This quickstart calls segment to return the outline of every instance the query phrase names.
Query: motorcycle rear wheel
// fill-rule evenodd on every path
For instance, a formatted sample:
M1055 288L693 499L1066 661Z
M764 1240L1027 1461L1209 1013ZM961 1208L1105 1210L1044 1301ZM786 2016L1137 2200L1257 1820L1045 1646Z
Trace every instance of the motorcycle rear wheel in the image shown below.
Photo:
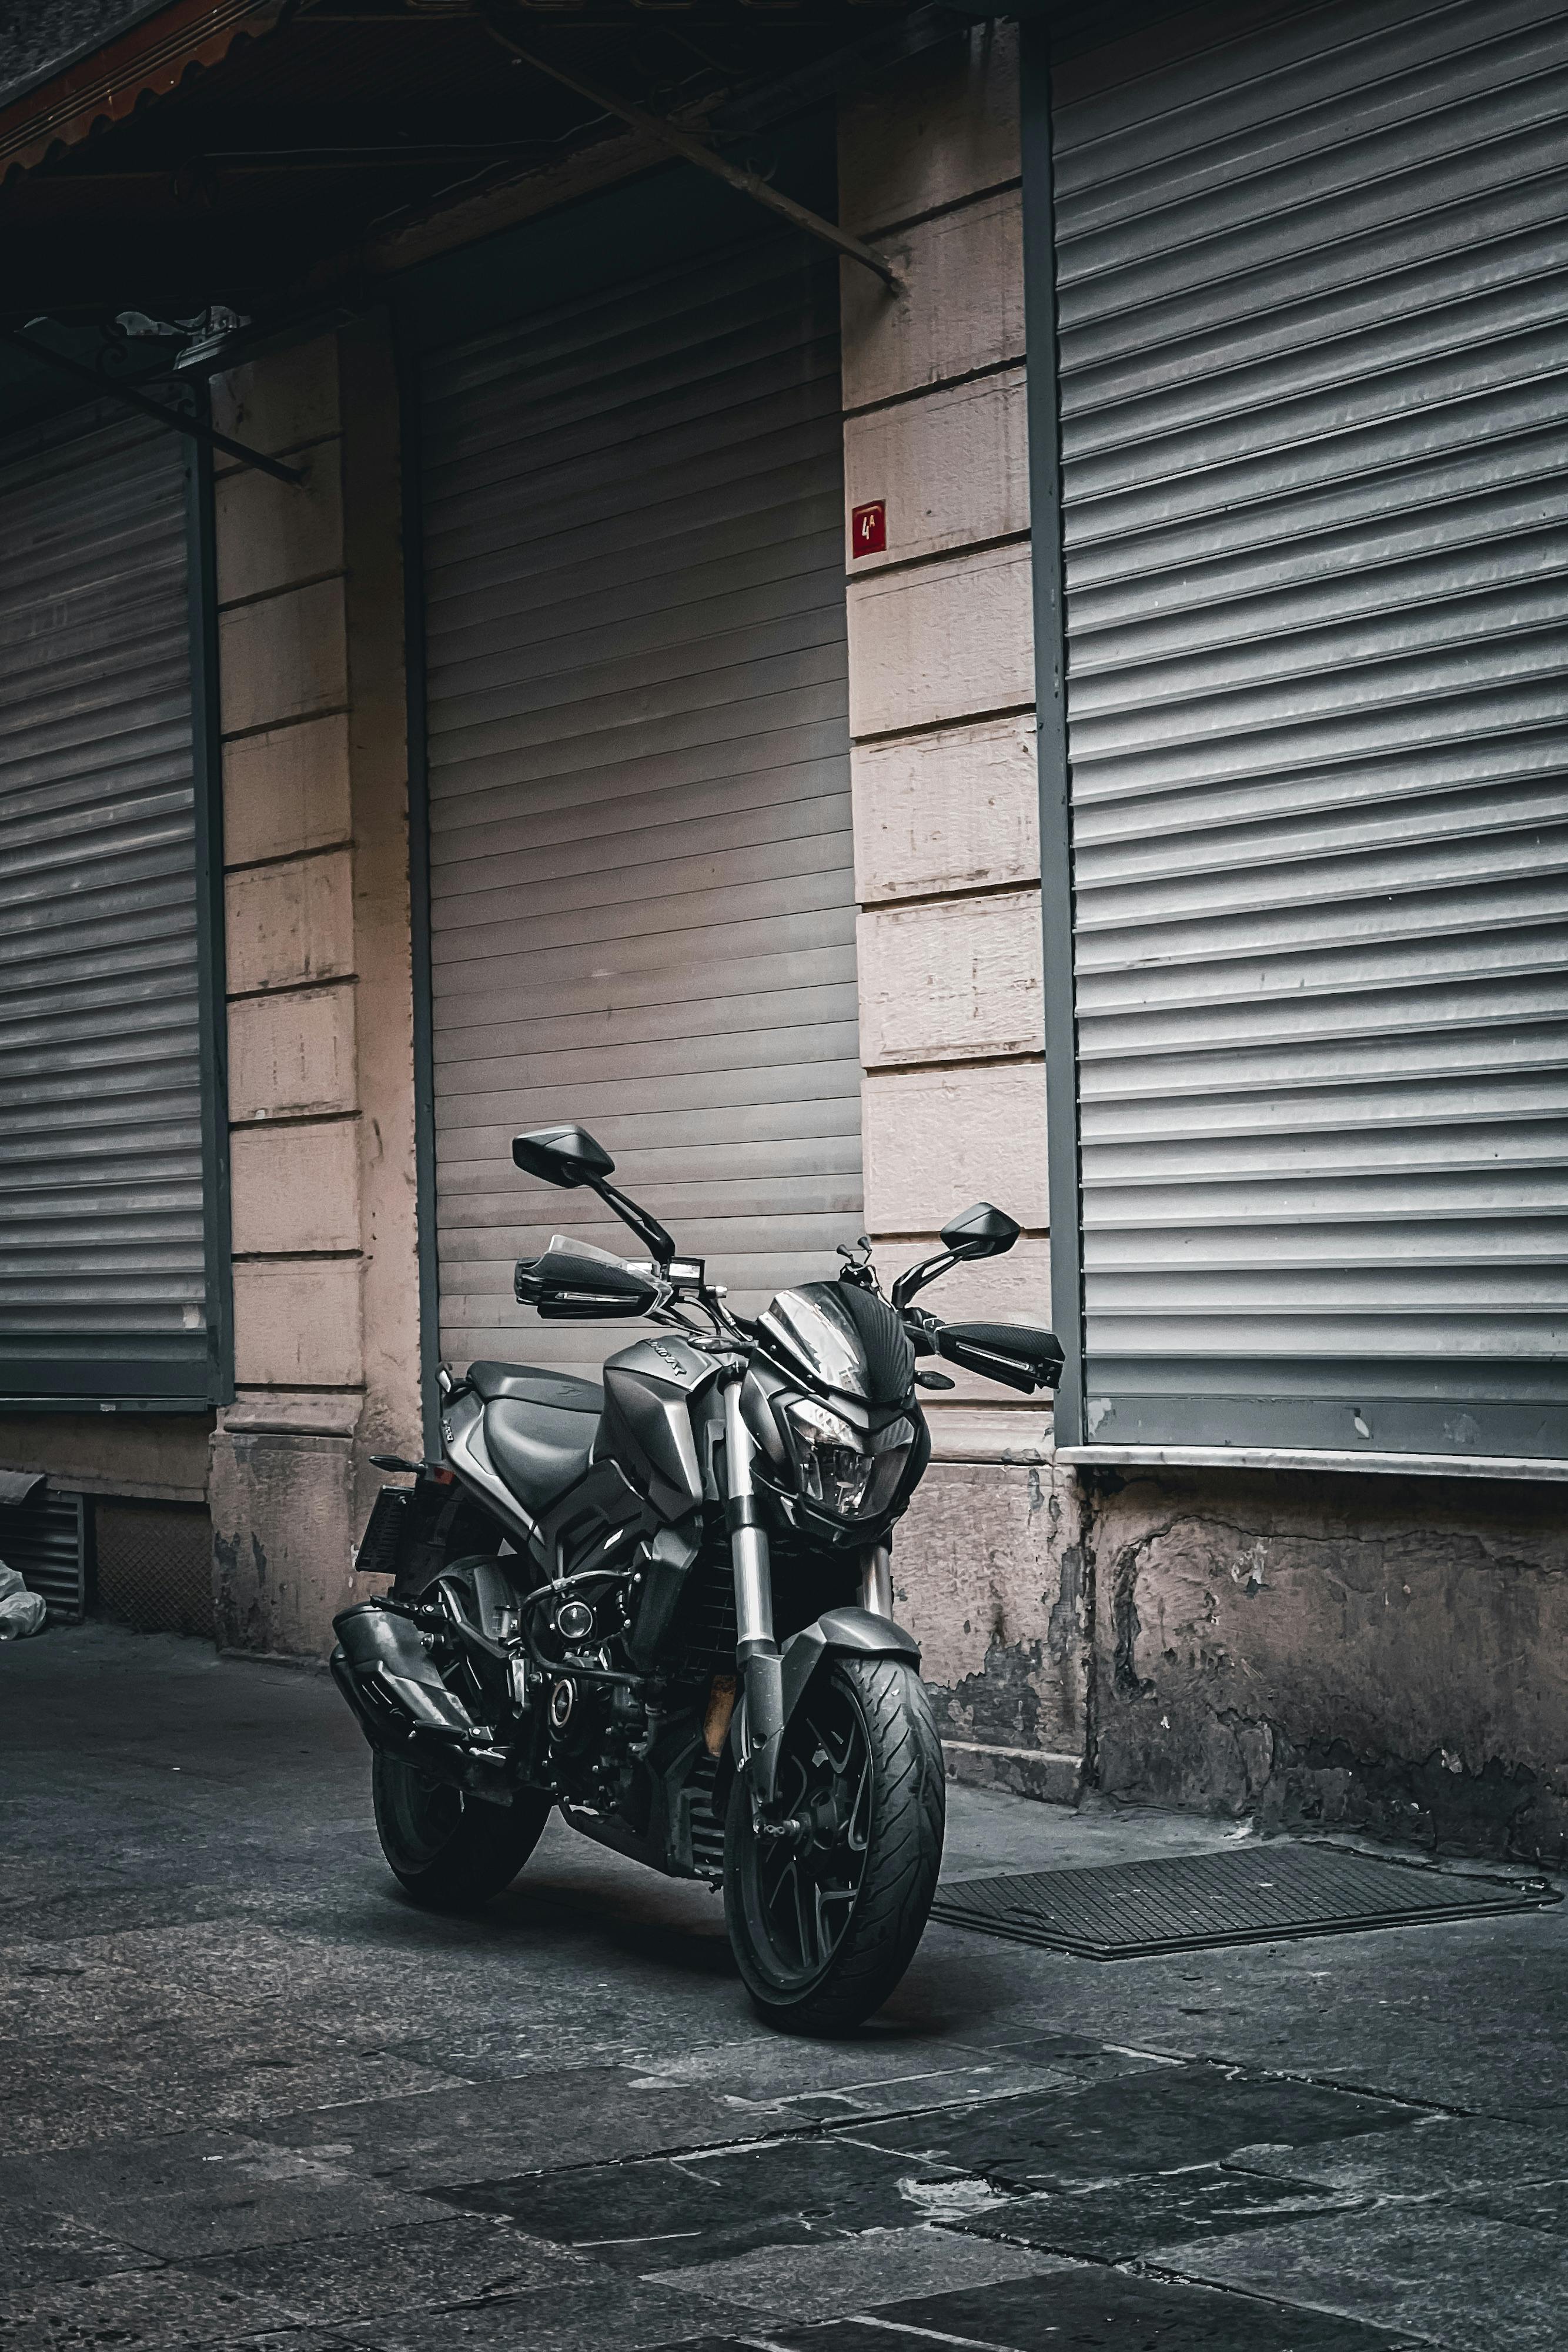
M779 1777L779 1810L796 1824L786 1835L757 1835L744 1779L734 1783L725 1823L726 1919L737 1966L759 2015L781 2031L829 2034L849 2031L883 2004L904 1975L921 1937L936 1885L945 1827L945 1785L940 1741L918 1674L902 1659L835 1657L810 1687L785 1732Z
M377 1750L372 1756L372 1792L376 1827L383 1855L396 1878L418 1902L434 1910L461 1911L483 1906L512 1882L535 1847L554 1801L541 1791L519 1790L509 1808L497 1806L447 1785L427 1780L404 1759Z

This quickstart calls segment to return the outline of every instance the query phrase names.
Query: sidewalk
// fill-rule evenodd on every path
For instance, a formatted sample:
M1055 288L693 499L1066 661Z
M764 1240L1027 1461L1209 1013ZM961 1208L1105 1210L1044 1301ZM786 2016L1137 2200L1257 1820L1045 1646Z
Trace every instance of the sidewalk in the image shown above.
M1568 1910L1099 1966L934 1926L895 2000L850 2043L783 2040L755 2022L729 1961L718 1898L626 1864L553 1824L522 1879L478 1921L432 1918L409 1906L381 1863L370 1819L367 1750L325 1676L218 1660L202 1644L83 1627L0 1651L0 2347L5 2352L256 2346L257 2352L579 2352L580 2347L782 2346L795 2352L933 2352L937 2344L1015 2352L1561 2352L1568 2327ZM1237 1828L1155 1814L1081 1813L951 1790L949 1874L1209 1850Z

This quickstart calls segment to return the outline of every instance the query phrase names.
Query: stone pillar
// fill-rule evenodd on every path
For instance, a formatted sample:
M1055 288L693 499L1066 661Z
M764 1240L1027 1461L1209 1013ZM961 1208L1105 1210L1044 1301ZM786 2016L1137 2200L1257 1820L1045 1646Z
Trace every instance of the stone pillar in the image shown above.
M948 1279L932 1301L945 1314L1050 1320L1048 1211L1016 27L998 26L962 36L894 71L846 106L840 123L841 218L890 257L904 284L895 297L852 262L842 272L846 508L885 500L885 550L859 557L846 530L866 1216L884 1271L932 1252L946 1218L982 1197L1009 1211L1026 1232L1009 1256ZM962 1776L1055 1797L1075 1793L1084 1746L1086 1640L1071 1483L1052 1473L1048 1415L1040 1403L963 1377L950 1397L929 1405L936 1456L894 1550L895 1582L943 1714L951 1768Z
M214 383L220 427L307 470L304 489L240 467L221 472L216 491L228 974L236 1398L214 1433L211 1487L220 1644L286 1655L324 1655L333 1614L352 1594L350 1551L374 1475L363 1470L370 1449L419 1449L418 1349L407 810L395 384L383 333L363 326L253 361Z

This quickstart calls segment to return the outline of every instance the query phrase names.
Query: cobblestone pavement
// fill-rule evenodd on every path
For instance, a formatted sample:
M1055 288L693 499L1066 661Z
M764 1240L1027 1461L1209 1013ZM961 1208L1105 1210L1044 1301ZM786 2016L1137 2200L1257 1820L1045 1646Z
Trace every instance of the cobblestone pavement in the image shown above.
M1099 1966L934 1927L895 2000L854 2041L824 2044L771 2036L753 2020L729 1960L716 1897L657 1879L553 1826L519 1883L480 1920L434 1918L409 1906L382 1865L370 1822L367 1751L324 1676L215 1659L204 1645L84 1627L0 1651L0 2352L130 2352L239 2345L276 2352L578 2352L578 2347L787 2347L789 2352L1372 2352L1434 2343L1458 2352L1559 2352L1568 2341L1568 1911ZM1066 1811L955 1791L948 1870L1122 1859L1223 1844L1235 1828L1160 1815Z

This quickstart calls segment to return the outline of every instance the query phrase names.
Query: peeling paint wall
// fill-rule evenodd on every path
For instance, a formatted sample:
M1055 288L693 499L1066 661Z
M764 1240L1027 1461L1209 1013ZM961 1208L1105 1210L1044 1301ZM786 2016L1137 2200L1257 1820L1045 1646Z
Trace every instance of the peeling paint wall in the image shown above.
M1089 1556L1095 1590L1094 1780L1110 1794L1255 1816L1268 1825L1343 1826L1432 1847L1561 1862L1568 1853L1568 1520L1561 1490L1518 1484L1298 1475L1175 1473L1122 1477L1106 1471L1086 1482Z
M934 1463L895 1540L894 1561L898 1612L923 1643L923 1670L952 1767L964 1779L1064 1801L1076 1796L1087 1735L1090 1632L1084 1557L1077 1523L1080 1492L1071 1479L1044 1465Z
M324 1654L323 1626L329 1627L331 1613L357 1597L349 1566L350 1547L357 1532L352 1508L353 1450L350 1436L235 1429L214 1453L211 1500L214 1532L214 1609L222 1646L281 1657L316 1657Z

